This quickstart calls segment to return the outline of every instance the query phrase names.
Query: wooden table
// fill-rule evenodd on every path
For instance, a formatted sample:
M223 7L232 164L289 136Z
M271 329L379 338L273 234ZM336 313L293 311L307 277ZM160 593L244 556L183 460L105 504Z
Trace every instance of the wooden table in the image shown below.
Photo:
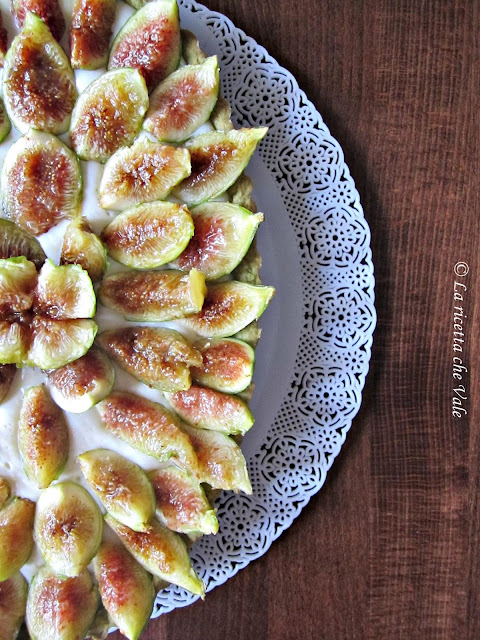
M213 9L220 10L264 46L284 66L293 72L342 146L371 227L377 286L378 326L362 408L324 488L268 553L199 603L151 622L142 640L240 640L463 639L480 638L480 511L478 507L480 436L478 403L473 402L480 383L479 310L474 301L480 270L477 247L480 228L479 131L479 5L478 1L356 0L204 0ZM453 352L454 305L465 309L463 352ZM465 384L467 400L461 400L460 418L452 416L452 399L459 384ZM457 355L469 369L461 381L453 379L452 360ZM454 302L454 281L465 283L464 302ZM453 271L459 261L469 264L470 273L459 278Z

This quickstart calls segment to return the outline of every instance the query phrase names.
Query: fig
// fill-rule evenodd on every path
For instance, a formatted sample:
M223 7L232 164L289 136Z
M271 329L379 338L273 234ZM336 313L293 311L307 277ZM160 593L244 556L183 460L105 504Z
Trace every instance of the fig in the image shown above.
M95 449L84 453L78 456L81 470L86 480L106 509L116 520L137 531L144 531L148 529L149 523L155 513L155 497L152 486L146 474L139 466L117 453L106 449Z
M16 373L16 368L14 364L2 364L0 367L0 404L2 403L6 396L10 388ZM1 494L2 496L1 487L1 482L0 485L0 507L1 505Z
M206 339L197 341L194 346L202 353L203 365L191 367L192 380L197 383L215 390L227 393L239 393L245 390L252 382L255 354L254 349L246 343L240 340L230 338L222 339Z
M53 135L32 130L28 134L15 142L7 152L2 170L1 183L4 210L10 218L24 229L34 235L44 234L62 219L75 217L78 213L82 196L82 180L79 162L74 154L66 145Z
M195 385L193 385L187 390L166 394L167 399L174 410L181 418L191 425L199 428L217 431L230 435L243 435L253 426L254 418L246 403L236 396Z
M27 582L20 572L18 572L8 579L0 583L0 637L4 640L14 640L16 639L25 615L27 598L28 586Z
M94 561L94 569L102 602L112 621L129 640L137 640L151 615L156 594L153 584L152 576L141 566L123 546L107 542L103 542Z
M145 79L149 92L176 69L180 60L181 46L179 14L176 0L156 0L148 3L133 14L120 31L114 41L111 49L108 68L129 67L139 69Z
M232 130L228 132L216 131L207 133L193 137L184 145L190 151L192 172L174 191L174 195L187 204L197 204L214 198L222 194L234 183L244 170L256 148L257 144L266 134L268 128L252 128L248 129Z
M60 41L64 34L65 30L65 21L58 0L11 0L11 11L16 25L20 30L24 25L27 12L31 12L43 20L47 26L55 40Z
M196 457L189 439L181 429L178 418L170 411L161 405L150 401L135 394L124 392L114 392L97 406L101 418L105 426L109 431L134 448L163 462L172 459L181 466L188 468L195 473L197 466Z
M228 337L233 335L261 316L273 296L275 291L273 287L251 285L235 281L229 281L209 285L202 309L199 313L188 318L183 319L182 322L202 337Z
M230 437L220 432L200 429L184 424L181 429L189 436L192 443L199 462L199 470L198 479L202 482L208 483L213 489L231 490L237 492L242 491L246 494L250 495L252 491L244 457L238 444Z
M37 239L25 231L19 226L8 220L0 218L0 258L7 258L23 256L28 260L34 263L38 270L46 260L46 255Z
M28 595L26 613L26 621L31 640L82 640L88 631L97 611L99 598L89 572L85 570L75 577L63 577L56 575L50 568L43 566L33 578Z
M216 55L206 59L202 64L185 66L176 71L166 78L153 92L150 97L149 108L143 125L144 129L161 141L172 142L182 142L191 136L199 127L207 122L217 101L219 90L219 80L218 59Z
M45 560L56 573L67 576L77 576L82 572L94 557L98 549L102 538L103 524L102 515L96 503L86 490L79 485L72 482L61 482L43 490L38 499L34 527L35 540L40 551Z
M69 445L69 436L68 427L63 413L55 404L44 386L40 385L31 388L26 391L23 398L20 412L18 428L18 446L26 476L41 489L48 487L61 473L68 459Z
M30 334L29 329L20 322L14 322L0 321L0 364L12 364L23 365L24 361L26 360L30 344Z
M188 472L171 465L167 467L150 472L148 476L153 486L157 502L157 509L160 519L164 521L168 528L181 533L188 534L200 532L204 534L214 534L218 532L218 523L215 511L207 499L204 491L197 479Z
M116 274L105 277L97 293L101 303L119 313L126 319L132 321L146 322L171 320L188 316L199 312L202 308L206 288L203 274L193 268L188 274L174 270L135 273L129 272Z
M94 289L88 273L80 265L71 265L57 266L48 258L40 271L35 291L34 312L45 317L61 320L80 318L91 318L95 315L96 301Z
M32 340L24 364L38 367L44 370L56 369L83 356L93 343L97 330L97 324L92 320L85 319L63 320L54 320L37 316L33 321L31 327L31 334Z
M15 497L0 511L0 583L17 573L29 558L33 547L33 528L35 508L35 503L27 499Z
M31 128L60 135L68 130L71 115L77 96L73 72L68 59L60 45L55 40L47 25L34 13L27 10L22 31L15 37L5 57L3 81L3 96L8 115L13 125L24 134ZM57 15L62 15L58 9Z
M85 355L49 373L48 378L52 397L58 406L70 413L83 413L102 400L111 392L115 378L115 373L112 363L98 348L92 346Z
M11 128L11 124L6 111L5 106L2 100L0 98L0 143L4 140L10 132Z
M253 214L237 205L221 202L208 202L196 207L191 210L195 230L193 237L185 250L176 261L174 266L182 270L187 270L195 268L204 273L207 280L216 279L232 272L238 265L244 257L253 240L259 225L263 220L263 213Z
M103 163L117 150L132 143L139 131L148 106L148 93L143 78L136 69L116 69L104 74L95 80L81 93L73 110L70 135L73 148L82 160L95 160Z
M5 56L7 52L8 48L8 33L3 22L3 17L0 12L0 67L3 67Z
M135 9L137 10L143 7L149 0L127 0L127 3Z
M144 327L136 326L116 329L104 332L98 336L97 341L102 348L115 363L130 374L148 386L164 391L173 391L187 389L191 386L191 379L189 367L202 362L201 354L193 348L186 338L175 330L164 328Z
M115 15L116 4L115 0L75 0L73 7L72 23L70 29L70 58L73 69L98 69L107 65L110 41Z
M164 526L157 520L153 518L149 532L135 532L117 521L109 515L105 515L105 520L118 536L126 548L141 565L150 573L164 580L184 588L196 595L204 597L205 589L203 582L197 575L192 567L186 546L181 537Z
M10 497L11 490L10 485L7 479L3 477L0 477L0 509L4 507Z
M192 219L187 208L183 205L166 202L153 202L139 205L120 214L103 230L102 239L105 243L111 256L120 263L134 268L147 269L153 268L163 265L177 257L185 248L193 234L194 229Z
M176 185L189 175L191 169L189 152L185 149L172 147L147 140L143 140L134 143L129 147L118 150L107 162L105 166L99 189L99 202L101 207L107 209L122 210L135 205L164 199Z
M0 259L0 316L6 317L10 314L21 313L28 310L32 307L34 295L34 290L37 284L37 272L34 264L23 257L15 257L17 258Z
M85 218L76 218L69 223L64 235L61 253L61 264L77 264L87 271L92 282L97 282L102 278L107 266L106 250L100 239L90 228Z

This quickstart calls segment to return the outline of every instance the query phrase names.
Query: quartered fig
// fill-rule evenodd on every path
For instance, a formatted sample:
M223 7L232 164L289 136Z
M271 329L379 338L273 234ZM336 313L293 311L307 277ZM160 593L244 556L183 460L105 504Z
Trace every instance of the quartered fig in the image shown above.
M127 3L135 9L137 10L143 7L148 1L149 0L127 0Z
M68 59L60 45L55 40L47 25L34 13L27 11L22 31L15 37L5 57L3 81L3 95L7 112L13 125L24 134L31 128L56 134L63 133L68 130L71 114L77 95L73 73Z
M253 240L259 225L263 220L263 214L252 214L247 210L234 204L221 202L208 202L191 209L191 214L195 228L194 235L186 249L176 261L174 266L182 270L187 270L195 268L204 273L207 280L216 279L232 272L238 265L244 257Z
M36 316L33 321L31 327L31 343L24 364L31 366L36 366L44 370L56 369L83 356L93 343L97 330L97 324L92 320L87 319L55 320Z
M11 128L11 124L4 105L3 100L0 99L0 142L2 142L10 132Z
M85 637L95 616L99 599L91 577L88 571L84 571L75 577L63 577L56 574L50 568L43 566L34 577L30 586L27 602L26 618L28 630L31 638L37 640L80 640Z
M160 519L164 521L168 528L181 533L189 534L193 533L214 534L218 532L218 523L215 511L207 499L204 491L197 479L191 474L174 466L170 466L152 471L148 475L154 489L157 502L157 509Z
M177 0L156 0L148 3L133 14L120 31L114 41L111 50L108 68L129 67L139 69L145 79L149 91L176 69L179 63L181 50L180 27Z
M201 367L193 366L191 370L192 380L206 387L227 393L239 393L247 388L252 382L255 354L254 349L244 341L230 338L220 339L206 339L198 341L193 345L201 352L203 361Z
M21 625L25 616L28 587L27 580L18 572L8 579L0 583L0 637L4 640L16 640Z
M202 337L228 337L233 335L261 316L273 296L275 291L273 287L251 285L235 281L209 284L202 309L199 313L181 321Z
M0 315L5 318L10 314L14 314L21 313L28 310L32 307L34 296L34 291L37 284L37 272L34 264L23 257L0 259Z
M164 580L184 588L196 595L204 597L205 589L203 582L197 575L192 567L185 543L179 535L171 531L155 519L152 520L151 526L148 532L136 532L121 524L109 515L106 515L105 520L118 536L126 548L141 565L152 574Z
M7 479L3 477L0 477L0 510L5 505L10 497L11 491L10 485Z
M0 11L0 67L3 67L5 56L7 52L8 48L8 33L4 25L3 21L3 17Z
M97 69L107 65L110 41L115 14L116 4L115 0L75 0L73 7L72 23L70 29L70 56L72 67L76 69Z
M11 10L16 25L20 30L24 25L27 12L31 12L43 20L49 29L53 37L58 41L60 41L65 31L65 21L58 0L11 0Z
M0 321L0 364L12 364L23 365L26 359L30 345L30 331L28 326L24 326L21 322L14 322Z
M29 558L33 547L33 528L35 508L35 503L27 499L15 497L0 511L0 583L17 573Z
M129 272L115 274L104 278L98 292L101 303L119 313L127 320L140 322L163 321L186 317L199 312L202 308L206 289L204 276L198 271L193 269L187 274L174 270L135 273Z
M79 485L71 482L61 482L43 490L38 499L34 525L35 539L38 547L45 560L56 573L67 576L77 576L85 569L95 555L101 542L103 526L102 515L96 503L86 490Z
M21 227L34 235L45 233L62 219L75 217L78 212L82 196L82 178L78 159L66 145L53 135L32 130L28 134L14 143L7 152L2 170L1 183L4 211Z
M153 92L150 97L149 107L143 127L160 141L175 142L181 142L191 136L199 127L207 122L217 101L219 89L219 79L218 60L216 55L206 59L202 64L185 66L168 76Z
M143 78L136 69L116 69L104 74L94 81L81 93L73 110L70 135L73 147L82 160L95 160L103 163L119 148L131 144L139 131L148 106L148 93Z
M152 486L146 474L139 466L117 453L107 449L95 449L81 454L78 458L83 475L108 512L121 523L137 531L144 531L148 529L149 523L155 512L155 497Z
M152 577L132 556L122 545L107 542L103 542L94 560L94 569L102 602L112 621L129 640L137 640L151 615L156 594L154 589Z
M76 218L69 223L64 235L61 253L61 264L77 264L87 271L92 281L97 282L101 279L107 267L106 249L100 239L90 228L85 218Z
M183 205L166 202L153 202L139 205L118 215L102 232L102 239L105 243L111 256L120 263L134 268L145 269L153 268L166 264L178 256L185 249L193 234L194 229L192 219L187 208Z
M69 437L68 428L63 412L55 405L44 385L32 387L25 392L22 402L18 427L18 446L26 476L41 489L48 487L61 473L68 458L69 446Z
M99 198L100 206L106 209L122 210L140 203L163 200L177 184L190 174L190 153L186 149L173 147L146 140L133 143L130 147L118 150L106 163L99 189Z
M172 459L182 467L190 469L195 473L197 465L196 458L190 440L180 428L179 420L173 413L161 405L150 401L135 394L123 392L113 392L109 397L98 405L100 416L105 426L109 431L134 448L163 462Z
M37 239L25 231L21 227L6 219L0 218L0 258L4 259L7 258L23 256L28 260L34 263L37 269L41 267L45 261L46 255Z
M58 406L71 413L81 413L86 411L103 399L111 392L115 378L115 372L112 364L102 351L93 345L85 355L49 373L48 378L52 396Z
M191 174L175 189L174 194L183 202L190 204L197 204L216 197L225 192L237 179L243 171L255 150L258 143L266 134L268 128L252 128L248 129L232 130L228 132L216 131L203 134L190 139L185 146L190 151L192 169Z

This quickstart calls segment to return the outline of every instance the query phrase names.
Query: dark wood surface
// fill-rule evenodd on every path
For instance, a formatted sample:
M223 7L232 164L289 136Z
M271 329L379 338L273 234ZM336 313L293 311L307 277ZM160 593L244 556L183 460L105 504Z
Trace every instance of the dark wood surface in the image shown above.
M480 512L478 508L480 435L478 403L480 364L478 307L475 294L480 284L478 249L480 219L479 198L479 3L442 0L297 0L204 0L213 9L220 10L264 46L283 66L292 71L342 146L371 227L377 286L378 328L375 335L372 363L361 410L323 489L268 553L199 603L150 622L142 640L234 640L471 639L480 637ZM456 384L465 384L467 400L461 402L469 414L458 419L452 416L453 377L452 358L457 354L470 371ZM453 353L453 306L460 303L466 315L463 353ZM454 303L454 280L465 283L464 302ZM459 280L453 268L460 261L468 263L471 272Z

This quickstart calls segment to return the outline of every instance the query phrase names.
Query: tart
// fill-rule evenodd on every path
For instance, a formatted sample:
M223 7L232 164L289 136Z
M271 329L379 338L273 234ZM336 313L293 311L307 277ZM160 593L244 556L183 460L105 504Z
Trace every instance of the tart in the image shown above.
M56 0L34 3L12 3L18 31L4 54L2 124L4 139L0 146L3 215L0 219L0 415L5 430L0 447L0 637L16 638L25 614L29 636L38 639L101 638L115 625L131 640L137 639L152 613L156 592L170 582L204 598L205 585L192 566L188 550L197 537L219 531L214 501L219 490L252 493L240 440L255 422L249 407L259 318L271 300L275 289L261 284L255 238L264 217L251 198L252 182L243 172L267 129L234 129L229 104L220 96L218 58L204 56L194 35L181 29L177 0L156 0L119 7L111 0L76 0L63 28Z

